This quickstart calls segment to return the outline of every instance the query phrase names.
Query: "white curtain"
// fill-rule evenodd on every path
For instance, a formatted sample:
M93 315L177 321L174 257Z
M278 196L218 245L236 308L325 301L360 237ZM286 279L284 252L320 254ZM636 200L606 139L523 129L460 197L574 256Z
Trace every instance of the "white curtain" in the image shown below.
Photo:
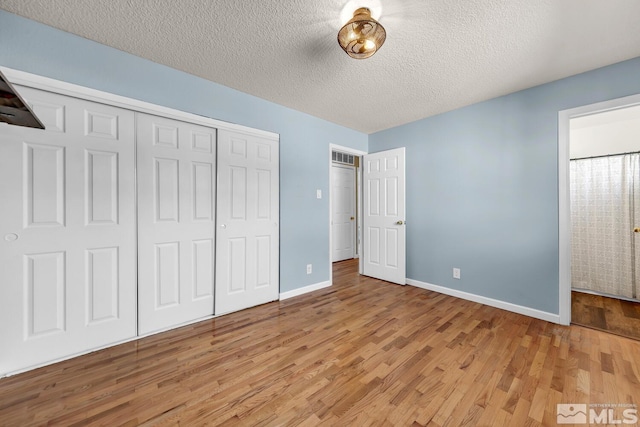
M640 233L633 233L634 227L640 227L640 160L640 154L627 154L570 161L570 179L572 238L572 259L571 263L572 287L631 298L638 298L636 272L640 274L637 258L634 234L640 238Z

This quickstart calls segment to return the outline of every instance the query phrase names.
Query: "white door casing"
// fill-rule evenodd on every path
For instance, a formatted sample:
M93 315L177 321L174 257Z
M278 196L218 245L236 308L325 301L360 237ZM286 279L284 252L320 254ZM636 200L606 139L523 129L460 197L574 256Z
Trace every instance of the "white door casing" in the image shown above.
M559 271L559 313L557 318L545 319L569 326L571 319L571 235L570 200L570 119L579 117L622 108L640 105L640 95L637 94L564 110L558 111L558 182L559 240L558 247L559 253L558 257Z
M215 212L216 136L215 129L161 117L138 113L137 118L139 273L138 293L139 303L139 333L143 334L164 329L212 315L214 311Z
M216 266L216 314L224 314L278 299L279 293L279 153L277 140L221 129L218 134L218 182Z
M332 262L355 258L355 223L356 211L355 200L356 196L355 189L355 168L333 165L331 169L332 171L332 231L333 235Z
M17 87L46 127L46 131L0 124L0 343L0 375L12 372L127 339L136 336L136 259L134 161L134 115L131 111L24 87Z
M363 183L364 187L363 238L364 242L363 257L363 274L402 285L406 284L406 259L405 190L405 147L366 155L363 156Z

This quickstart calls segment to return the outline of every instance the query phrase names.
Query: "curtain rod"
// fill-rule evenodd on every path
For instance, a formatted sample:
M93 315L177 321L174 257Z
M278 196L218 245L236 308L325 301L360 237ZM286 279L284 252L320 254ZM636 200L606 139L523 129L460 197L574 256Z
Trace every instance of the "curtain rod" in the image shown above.
M591 159L598 158L610 157L627 155L630 154L636 154L640 153L640 151L634 151L632 152L627 152L614 154L610 154L595 156L576 158L571 158L570 161L577 160Z

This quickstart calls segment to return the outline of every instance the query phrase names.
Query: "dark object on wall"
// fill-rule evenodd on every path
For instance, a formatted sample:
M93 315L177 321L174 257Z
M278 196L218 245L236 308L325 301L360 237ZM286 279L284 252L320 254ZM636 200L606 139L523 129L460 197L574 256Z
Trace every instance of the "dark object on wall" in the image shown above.
M17 92L4 75L0 71L0 123L7 123L13 125L22 126L41 129L45 129L45 127Z

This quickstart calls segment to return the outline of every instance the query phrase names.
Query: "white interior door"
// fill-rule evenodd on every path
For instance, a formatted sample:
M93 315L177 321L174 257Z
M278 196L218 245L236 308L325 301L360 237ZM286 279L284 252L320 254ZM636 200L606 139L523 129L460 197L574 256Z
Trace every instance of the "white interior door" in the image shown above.
M332 174L332 231L333 253L332 258L333 262L354 258L355 250L355 222L356 211L355 200L356 196L355 189L355 168L332 165Z
M214 311L215 189L216 159L216 130L179 121L143 114L137 114L138 213L139 244L139 332L143 334L167 328L212 315Z
M363 158L364 207L363 224L364 231L363 274L391 282L404 285L406 281L406 264L405 191L405 147L366 155Z
M278 299L279 293L279 164L278 141L241 133L220 130L218 137L218 182L216 272L216 314L228 313Z
M0 124L0 374L22 369L113 343L136 335L136 250L134 167L134 112L41 91L20 87L20 92L46 126L46 131Z

